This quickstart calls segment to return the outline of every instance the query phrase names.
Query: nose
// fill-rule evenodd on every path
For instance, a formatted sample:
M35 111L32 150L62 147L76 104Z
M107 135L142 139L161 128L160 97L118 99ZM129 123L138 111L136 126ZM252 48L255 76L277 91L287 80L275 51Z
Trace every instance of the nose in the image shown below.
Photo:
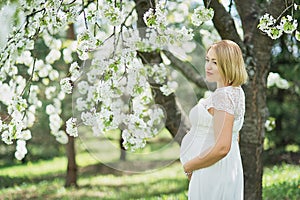
M205 68L208 69L212 69L210 62L206 62L205 64Z

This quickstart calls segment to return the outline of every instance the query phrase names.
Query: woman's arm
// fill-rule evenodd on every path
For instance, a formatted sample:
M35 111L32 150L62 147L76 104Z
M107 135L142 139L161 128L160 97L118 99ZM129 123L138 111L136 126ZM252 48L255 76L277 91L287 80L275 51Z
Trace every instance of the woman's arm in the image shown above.
M214 125L214 130L216 141L215 145L211 148L209 149L205 152L197 156L183 165L185 173L186 172L190 172L199 169L207 167L212 165L227 155L231 147L232 135L232 131L234 119L234 115L228 114L227 112L214 109L214 115L213 119Z

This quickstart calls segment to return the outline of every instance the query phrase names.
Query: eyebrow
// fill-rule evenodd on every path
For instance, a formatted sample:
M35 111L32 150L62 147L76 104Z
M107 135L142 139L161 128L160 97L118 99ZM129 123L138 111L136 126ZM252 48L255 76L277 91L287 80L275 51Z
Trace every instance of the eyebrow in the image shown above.
M210 60L215 60L216 61L218 59L213 58ZM208 58L210 57L206 56L207 59L210 59Z

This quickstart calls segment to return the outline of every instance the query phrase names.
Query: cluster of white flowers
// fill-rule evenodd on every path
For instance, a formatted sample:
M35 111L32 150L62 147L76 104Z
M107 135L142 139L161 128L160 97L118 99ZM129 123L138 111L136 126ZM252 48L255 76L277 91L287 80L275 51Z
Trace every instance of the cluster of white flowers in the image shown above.
M265 127L267 131L271 131L276 127L276 123L275 118L271 117L270 117L266 120L265 125Z
M60 83L62 91L66 93L66 94L70 94L72 93L73 83L73 82L70 77L67 77L63 79L60 81Z
M77 137L78 135L78 131L76 121L78 120L75 118L71 117L71 118L67 120L66 125L66 132L71 136Z
M143 19L145 23L148 27L154 28L160 30L160 29L164 29L167 17L166 18L167 13L166 4L165 6L165 1L159 0L155 5L155 9L153 8L151 8L144 14Z
M277 73L270 72L267 79L267 86L268 88L274 86L275 86L281 89L288 89L290 85L289 85L288 81L284 79Z
M61 100L65 99L63 95L58 95L58 98L54 98L53 100L53 104L50 104L46 106L46 114L50 115L49 116L49 125L51 133L55 137L58 142L62 144L66 144L68 142L68 138L65 132L65 131L60 129L64 122L60 116L61 112L62 112L61 105Z
M163 109L157 106L153 106L154 100L151 89L151 81L161 85L160 90L166 95L170 95L178 86L176 82L166 78L169 74L166 66L160 63L147 68L138 56L138 52L144 52L163 49L170 44L179 44L193 39L193 31L183 26L177 27L167 23L167 11L165 1L157 1L156 7L145 13L144 20L148 27L145 38L140 37L140 31L133 28L136 13L130 11L135 7L133 1L117 3L110 1L89 2L88 6L83 9L81 1L71 1L67 2L59 0L48 1L44 0L30 1L20 0L26 21L20 28L13 30L6 47L1 51L0 58L0 100L7 108L8 119L0 119L1 138L7 144L12 144L15 139L17 145L15 155L16 159L23 159L27 152L26 143L31 137L29 129L34 124L36 108L43 106L38 94L43 91L47 101L53 102L46 106L46 112L49 116L49 123L51 134L55 136L57 141L64 144L68 142L67 134L78 137L78 126L82 124L92 127L95 136L113 129L121 128L124 141L124 147L133 150L144 147L148 139L155 136L164 126L164 114ZM77 116L70 118L66 123L66 132L61 129L63 122L61 115L62 111L61 102L67 94L73 94ZM77 41L63 40L57 39L53 35L59 35L59 31L66 30L69 23L77 23ZM32 54L37 36L42 36L44 43L49 49L45 59L35 58ZM202 7L195 10L192 20L195 25L211 19L213 15L212 10ZM76 52L81 61L91 60L91 65L89 69L81 69L78 63L74 61ZM69 70L66 76L55 67L59 60L69 64ZM109 49L103 42L113 33L115 38ZM17 70L19 66L26 67L27 72L26 76ZM98 47L103 47L102 53L97 54ZM126 17L130 12L133 18ZM121 44L121 49L116 48L119 47L118 40ZM28 84L29 78L32 84ZM61 84L56 83L59 79Z
M191 21L193 25L198 26L207 21L212 20L212 19L214 15L214 10L211 8L208 9L202 6L195 8L194 11L191 17Z
M178 83L175 81L168 81L167 84L160 87L161 92L166 96L170 95L171 93L175 92L175 91L178 87Z
M167 68L162 64L156 65L155 69L147 68L150 73L146 73L145 68L141 60L137 58L137 51L139 46L130 41L130 48L126 48L114 52L114 57L109 57L112 55L103 56L108 52L99 50L94 52L94 57L89 68L85 68L84 74L76 82L74 79L73 95L76 96L75 107L78 112L77 118L71 118L67 123L67 134L74 136L78 135L77 127L81 124L91 126L93 131L96 136L113 129L121 128L123 133L124 143L124 147L133 150L144 147L146 140L154 136L162 129L163 125L160 125L164 116L163 111L159 108L150 108L154 101L151 91L151 87L148 80L149 75L158 83L162 84L167 74ZM176 84L167 83L169 87L168 93L174 92ZM128 34L126 38L128 42L134 31L126 30ZM74 64L70 69L78 69L78 65Z
M20 160L23 159L27 152L26 145L26 140L31 139L31 134L28 128L34 125L36 109L42 106L42 103L38 96L40 92L40 81L46 87L45 92L46 99L52 99L55 95L56 91L60 91L55 86L49 85L50 81L57 81L60 75L58 71L54 69L52 65L57 61L61 59L61 50L63 47L61 40L55 39L49 34L54 34L63 29L77 17L81 8L81 4L75 1L71 4L66 4L59 0L47 1L43 0L29 1L20 0L21 12L20 16L26 16L26 20L18 29L15 28L9 36L6 46L1 50L0 59L0 90L1 88L0 100L6 107L2 110L2 114L8 115L1 120L1 137L4 142L11 145L16 139L16 150L15 157ZM41 34L45 45L49 47L49 52L44 61L33 57L31 52L34 48L35 39ZM50 114L50 128L53 134L58 125L61 126L62 121L59 115ZM65 143L67 136L56 130L56 138L61 142ZM71 62L71 55L70 51L64 51L64 57ZM19 67L26 69L28 74L24 74L24 70L18 71ZM63 94L59 93L59 99L63 99ZM76 48L72 47L72 52L76 51Z
M102 16L109 24L113 26L117 26L121 24L124 20L124 16L125 16L123 12L120 7L116 6L115 6L113 1L107 1L104 5L102 9Z
M165 1L157 1L155 9L151 8L144 14L143 19L145 23L151 30L147 30L148 34L146 37L147 38L143 45L150 50L163 48L171 44L181 44L188 41L192 40L194 35L192 29L188 29L183 25L182 27L178 28L167 23L167 11ZM199 12L197 16L197 19L194 19L195 23L201 21L207 21L211 19L213 15L213 11L212 14L210 8L209 12L203 11L203 13L206 13L210 16L200 16L200 11L209 9L203 7L199 7L198 10Z
M293 34L295 31L295 37L299 42L300 40L300 32L297 30L298 24L297 20L290 16L291 15L283 16L279 19L275 19L273 16L268 13L267 13L261 17L258 26L258 28L269 36L270 38L275 39L281 37L283 33L289 34ZM299 6L295 4L294 9L297 10Z

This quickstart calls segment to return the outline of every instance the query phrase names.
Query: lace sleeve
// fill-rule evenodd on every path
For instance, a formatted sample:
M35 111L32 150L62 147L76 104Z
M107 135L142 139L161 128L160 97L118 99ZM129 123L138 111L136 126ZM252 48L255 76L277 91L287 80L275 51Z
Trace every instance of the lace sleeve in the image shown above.
M215 108L215 109L224 111L230 114L234 115L235 107L234 100L233 100L231 95L225 90L227 89L220 88L222 89L217 89L212 96L211 103L211 107Z

